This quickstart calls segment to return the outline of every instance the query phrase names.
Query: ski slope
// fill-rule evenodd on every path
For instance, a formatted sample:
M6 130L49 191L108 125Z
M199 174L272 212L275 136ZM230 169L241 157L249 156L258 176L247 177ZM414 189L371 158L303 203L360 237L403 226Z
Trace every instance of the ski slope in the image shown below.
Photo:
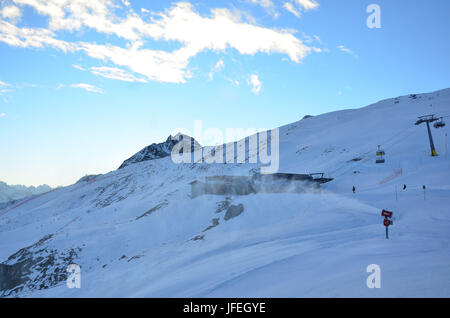
M446 149L448 126L431 130L439 157L431 157L425 125L414 126L417 116L434 113L440 116L450 116L450 88L436 92L388 99L363 108L339 111L308 118L280 128L280 172L305 173L323 172L335 180L322 186L322 190L303 193L262 193L243 196L205 195L191 199L189 182L213 175L249 175L258 164L174 164L169 157L131 164L119 170L80 181L76 184L0 207L0 263L25 273L17 282L7 284L0 264L0 295L6 297L363 297L450 297L450 161ZM65 268L70 262L81 266L81 289L68 289L65 282ZM366 267L377 263L381 269L381 288L368 288ZM390 228L390 240L386 239L381 213L384 208L394 212L394 224ZM243 204L244 212L225 221L227 208ZM377 144L386 151L386 164L374 164Z

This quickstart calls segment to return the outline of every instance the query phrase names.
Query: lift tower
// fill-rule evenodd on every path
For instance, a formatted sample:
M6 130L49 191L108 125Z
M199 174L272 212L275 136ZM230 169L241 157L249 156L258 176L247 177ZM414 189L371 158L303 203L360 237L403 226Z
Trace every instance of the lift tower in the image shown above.
M439 119L434 117L434 114L430 114L432 115L426 115L418 117L418 119L415 124L416 125L420 125L420 124L425 122L427 126L427 128L429 139L431 151L431 156L437 156L437 152L436 152L432 136L430 128L430 122L433 122L439 120Z

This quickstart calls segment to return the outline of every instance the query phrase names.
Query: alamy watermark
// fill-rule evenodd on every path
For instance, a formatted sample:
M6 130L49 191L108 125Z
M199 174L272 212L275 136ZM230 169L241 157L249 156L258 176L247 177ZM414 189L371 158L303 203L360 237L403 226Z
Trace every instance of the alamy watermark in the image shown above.
M66 286L69 288L81 288L81 269L79 265L75 264L71 264L67 266L66 271L69 274L66 281Z
M180 133L171 138L178 138L177 143L173 147L171 153L171 158L174 163L248 163L261 164L260 171L264 174L276 173L279 168L279 129L265 130L260 129L260 132L253 128L246 129L238 128L226 128L224 133L220 128L211 128L203 129L203 123L199 120L195 120L193 133L187 129L183 128L175 130ZM225 143L226 140L237 140L239 141ZM199 146L206 144L214 144L207 146ZM187 137L192 135L192 139Z
M366 11L366 12L371 14L367 17L366 23L367 27L371 29L376 28L381 28L381 9L379 5L375 4L371 4L367 6Z
M366 283L367 287L372 289L373 288L381 288L381 269L379 265L375 264L371 264L367 266L366 271L367 273L371 273L367 278Z

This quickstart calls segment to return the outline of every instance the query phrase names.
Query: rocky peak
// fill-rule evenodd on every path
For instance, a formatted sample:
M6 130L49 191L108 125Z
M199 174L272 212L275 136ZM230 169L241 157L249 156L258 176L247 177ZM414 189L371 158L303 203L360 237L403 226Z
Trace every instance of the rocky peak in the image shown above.
M179 142L190 142L191 147L190 148L190 152L192 152L196 149L201 147L199 143L193 138L187 135L179 133L174 136L170 135L164 142L158 143L154 143L144 148L123 162L119 168L119 170L131 164L149 160L158 159L170 156L173 147ZM189 148L189 147L184 147L184 149Z

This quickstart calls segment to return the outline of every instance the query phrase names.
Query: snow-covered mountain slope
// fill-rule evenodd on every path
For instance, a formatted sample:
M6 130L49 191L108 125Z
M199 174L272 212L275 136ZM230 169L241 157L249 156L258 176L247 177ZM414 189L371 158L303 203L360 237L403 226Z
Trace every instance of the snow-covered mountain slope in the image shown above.
M28 187L23 185L9 185L4 182L0 181L0 203L2 203L20 199L34 195L39 194L50 191L52 188L47 185L41 185L37 187L32 186Z
M433 113L442 116L450 115L450 88L436 92L385 100L360 109L340 111L304 119L280 128L280 172L310 173L323 172L335 180L322 186L322 192L294 193L263 193L240 196L207 195L191 198L189 182L208 176L223 175L249 175L257 164L174 164L169 157L135 163L116 171L82 180L75 184L5 206L0 211L0 295L30 297L92 297L96 296L193 297L355 297L450 296L450 160L446 151L448 127L432 130L439 157L431 157L426 126L414 126L417 116ZM66 266L72 262L81 266L81 289L66 288ZM366 284L369 264L378 264L381 270L381 288L369 289ZM390 228L390 240L386 239L381 213L382 208L394 211L394 223ZM376 145L381 145L386 152L386 164L375 164ZM239 215L228 219L232 211L240 211Z

